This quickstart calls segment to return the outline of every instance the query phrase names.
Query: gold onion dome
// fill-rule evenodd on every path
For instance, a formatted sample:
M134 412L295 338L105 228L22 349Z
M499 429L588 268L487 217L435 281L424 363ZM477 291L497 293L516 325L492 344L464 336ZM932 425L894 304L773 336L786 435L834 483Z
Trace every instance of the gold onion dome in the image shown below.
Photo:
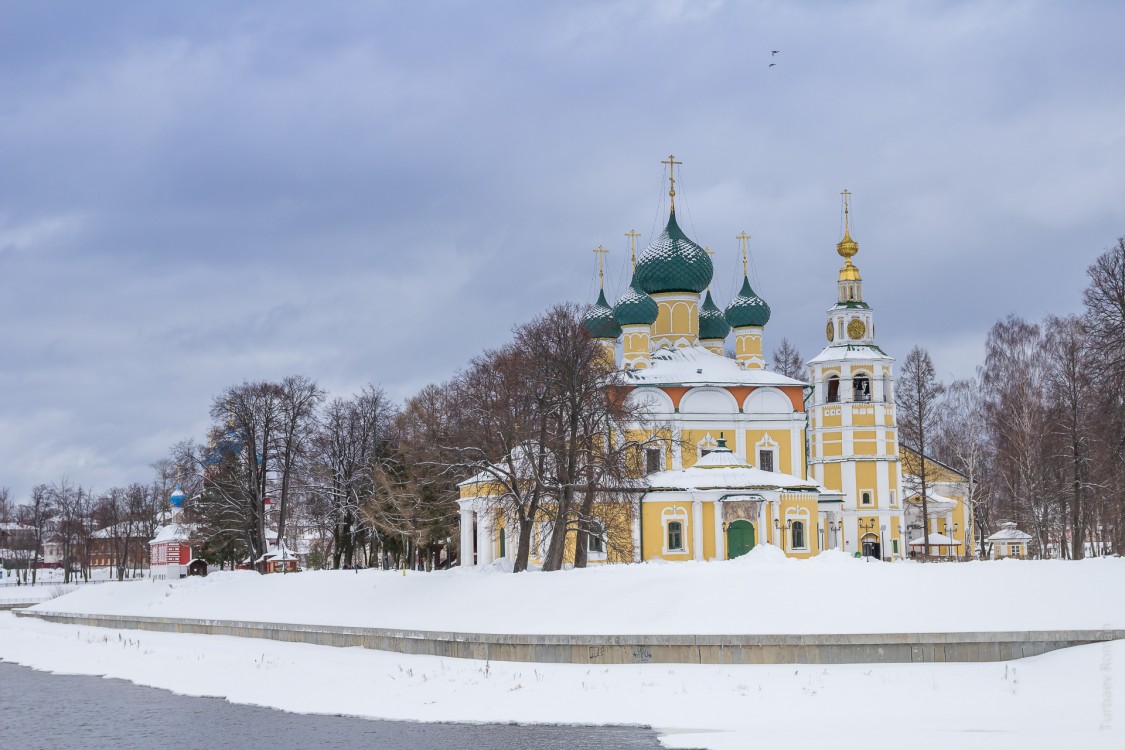
M651 325L658 316L658 304L644 292L638 291L635 277L626 291L620 298L614 308L614 316L618 325Z
M593 338L600 339L616 339L621 333L621 329L615 320L614 313L608 304L603 289L600 293L597 302L587 310L583 322Z
M845 259L845 265L840 269L839 281L861 281L858 269L852 262L851 258L855 256L859 250L858 244L850 235L849 229L846 224L844 237L837 245L837 251L839 255Z
M723 314L714 302L709 289L699 314L699 336L701 340L725 339L731 328Z
M636 268L634 278L639 290L649 294L673 292L686 292L701 293L710 285L713 275L713 265L709 255L703 248L687 237L679 226L673 208L664 232L643 251Z
M744 277L744 283L739 293L726 308L725 315L727 321L731 327L736 328L751 326L763 327L769 321L771 313L769 306L761 297L756 294L750 285L747 277Z

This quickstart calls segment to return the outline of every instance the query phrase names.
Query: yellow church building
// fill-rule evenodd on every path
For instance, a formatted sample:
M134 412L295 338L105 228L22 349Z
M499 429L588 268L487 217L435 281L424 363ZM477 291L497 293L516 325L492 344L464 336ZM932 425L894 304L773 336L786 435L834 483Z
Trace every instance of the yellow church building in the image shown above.
M644 449L644 491L630 518L628 553L612 555L601 538L590 537L590 562L724 560L744 555L760 543L770 543L792 557L813 557L826 549L890 560L908 555L908 534L893 394L893 359L876 344L874 309L865 301L860 273L853 261L860 247L850 234L848 192L844 191L845 231L835 250L845 261L838 274L835 302L827 311L825 348L807 363L807 382L767 369L762 340L772 311L749 283L745 233L741 233L744 278L739 293L720 311L709 290L714 271L709 253L686 235L676 220L674 173L670 173L670 213L663 233L637 257L629 288L611 308L603 290L585 318L588 329L620 366L633 398L643 404L653 423L634 426L640 435L671 432L670 439ZM462 565L483 565L513 553L486 474L460 484ZM532 548L534 563L547 530L537 528Z

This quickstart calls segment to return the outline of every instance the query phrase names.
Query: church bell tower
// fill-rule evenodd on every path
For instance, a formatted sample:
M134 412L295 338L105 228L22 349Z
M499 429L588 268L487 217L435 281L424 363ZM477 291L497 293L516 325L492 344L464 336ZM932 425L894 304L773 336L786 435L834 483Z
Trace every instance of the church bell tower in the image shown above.
M813 389L809 428L809 462L812 475L820 484L844 496L840 510L826 513L822 524L823 546L883 559L902 558L906 553L893 381L893 359L875 343L874 311L864 300L861 274L853 261L860 247L850 234L850 191L843 191L844 236L837 245L837 252L845 261L838 274L836 304L828 309L825 331L827 346L807 364Z

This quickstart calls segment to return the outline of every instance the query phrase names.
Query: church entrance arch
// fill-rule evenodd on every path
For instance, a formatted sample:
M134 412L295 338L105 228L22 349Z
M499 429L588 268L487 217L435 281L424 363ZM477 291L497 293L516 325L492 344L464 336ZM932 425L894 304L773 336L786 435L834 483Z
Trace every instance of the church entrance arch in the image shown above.
M874 557L881 560L881 547L879 537L872 533L868 533L862 539L862 553L864 557Z
M727 559L733 559L739 557L749 552L756 545L755 528L751 522L744 520L735 520L727 526Z

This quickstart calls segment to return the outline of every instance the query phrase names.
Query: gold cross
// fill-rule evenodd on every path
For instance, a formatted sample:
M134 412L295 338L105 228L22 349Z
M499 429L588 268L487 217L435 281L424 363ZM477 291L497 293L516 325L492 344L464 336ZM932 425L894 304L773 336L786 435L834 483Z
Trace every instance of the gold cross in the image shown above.
M599 245L598 248L592 251L597 255L599 270L599 288L604 290L604 282L603 259L608 252L603 246Z
M631 259L633 272L636 267L635 242L636 238L641 235L634 230L636 229L631 229L630 232L625 234L625 236L630 238L631 246Z
M667 160L664 160L660 163L669 165L670 193L670 208L674 213L674 199L675 195L674 182L674 165L682 165L682 162L675 160L674 155L670 154Z
M845 218L845 234L848 234L849 226L849 198L852 193L845 188L841 193L843 197Z
M752 237L743 230L736 238L740 241L744 274L744 277L747 277L747 241Z

